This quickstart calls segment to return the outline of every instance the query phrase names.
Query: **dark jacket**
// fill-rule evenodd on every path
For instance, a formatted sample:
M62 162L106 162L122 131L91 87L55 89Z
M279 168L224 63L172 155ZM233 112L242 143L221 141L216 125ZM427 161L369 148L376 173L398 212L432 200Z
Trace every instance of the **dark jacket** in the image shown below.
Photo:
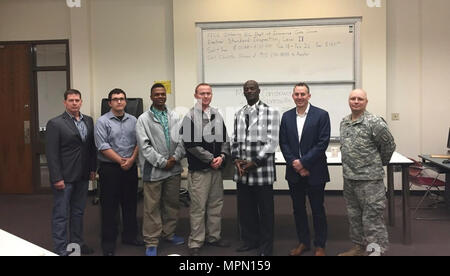
M186 154L188 161L188 169L192 171L197 171L211 168L210 164L213 159L223 154L224 160L222 164L222 168L225 164L225 158L230 155L230 147L226 128L222 117L217 109L211 108L211 119L200 109L202 108L194 107L190 111L183 120L181 131L184 146L186 150Z
M301 177L292 166L293 161L299 159L304 167L310 172L309 181L310 185L316 185L325 183L330 181L329 173L327 163L326 150L328 146L330 138L330 120L327 112L319 108L310 105L310 109L307 115L303 129L301 140L299 141L297 126L297 113L296 108L290 110L284 113L282 118L280 130L280 147L286 162L286 171L285 178L290 182L298 182ZM303 156L300 159L300 150Z
M80 134L71 117L65 111L63 114L48 121L46 129L46 153L51 185L61 180L67 183L72 183L85 180L89 180L89 176L90 172L96 171L96 151L94 139L94 127L92 118L83 114L84 120L87 127L87 135L85 143L82 140Z

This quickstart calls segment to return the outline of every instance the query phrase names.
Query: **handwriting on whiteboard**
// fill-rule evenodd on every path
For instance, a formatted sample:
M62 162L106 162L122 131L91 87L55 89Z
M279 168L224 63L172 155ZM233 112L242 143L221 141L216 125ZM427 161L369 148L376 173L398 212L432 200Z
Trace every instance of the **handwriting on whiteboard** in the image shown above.
M293 30L286 31L268 30L264 30L232 31L229 30L225 32L209 32L206 36L206 48L204 53L207 61L234 59L262 59L279 58L306 57L311 55L313 51L322 48L333 48L343 46L340 40L334 40L324 39L316 35L320 31L316 30L307 31Z

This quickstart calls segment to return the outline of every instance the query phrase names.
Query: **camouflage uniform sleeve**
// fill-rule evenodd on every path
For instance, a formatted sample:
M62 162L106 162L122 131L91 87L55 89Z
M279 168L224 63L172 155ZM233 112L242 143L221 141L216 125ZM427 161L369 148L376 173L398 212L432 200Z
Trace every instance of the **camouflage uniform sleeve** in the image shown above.
M394 153L396 146L394 139L385 121L381 118L374 126L373 131L374 140L377 146L377 148L380 154L383 166L388 165L393 153Z

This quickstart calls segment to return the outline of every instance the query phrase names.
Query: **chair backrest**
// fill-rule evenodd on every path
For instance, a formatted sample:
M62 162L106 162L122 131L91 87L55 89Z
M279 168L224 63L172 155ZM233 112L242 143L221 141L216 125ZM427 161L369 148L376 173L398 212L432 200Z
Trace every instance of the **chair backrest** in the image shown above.
M414 162L413 163L409 168L409 174L410 178L415 178L419 177L424 169L424 167L422 163L412 158L407 158L409 159Z
M427 176L424 173L425 170L431 170L424 167L423 163L412 158L408 158L414 163L409 167L409 178L411 183L418 186L424 186L441 187L445 186L445 182L442 181L438 179L439 174L437 172L434 177Z

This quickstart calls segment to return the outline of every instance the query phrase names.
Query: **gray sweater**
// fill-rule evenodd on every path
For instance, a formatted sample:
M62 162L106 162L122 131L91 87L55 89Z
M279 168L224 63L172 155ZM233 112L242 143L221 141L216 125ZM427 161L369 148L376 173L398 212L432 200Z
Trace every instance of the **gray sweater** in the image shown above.
M175 175L181 174L182 168L179 161L185 156L185 152L179 132L180 124L179 116L174 112L167 109L167 114L169 123L170 139L170 147L167 148L163 127L159 121L155 117L153 112L149 110L145 112L138 118L136 126L136 136L139 149L139 159L143 181L159 181ZM177 162L175 166L170 170L164 169L167 163L167 160L173 155Z

